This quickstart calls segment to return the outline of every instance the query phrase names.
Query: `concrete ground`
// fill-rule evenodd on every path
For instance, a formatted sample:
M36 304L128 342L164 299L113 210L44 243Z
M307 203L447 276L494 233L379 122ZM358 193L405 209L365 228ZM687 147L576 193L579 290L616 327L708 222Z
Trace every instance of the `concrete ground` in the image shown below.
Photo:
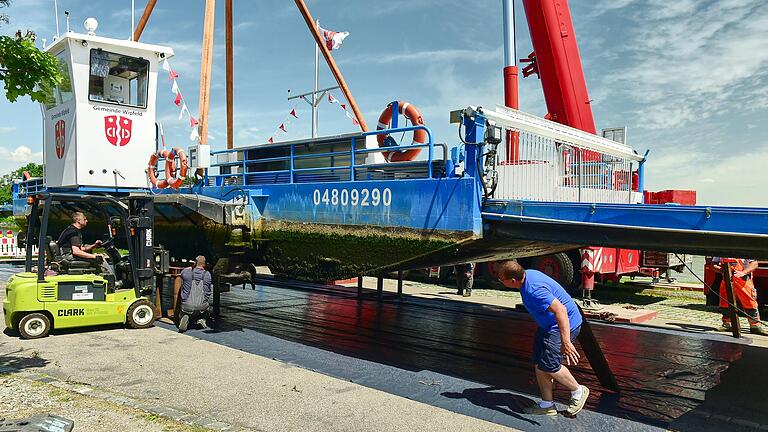
M114 327L96 331L60 332L42 340L24 341L6 331L0 338L0 415L11 418L49 412L71 418L88 431L139 430L197 431L216 430L265 430L270 431L317 430L461 430L513 430L506 427L331 377L289 364L159 328L136 330ZM719 313L704 306L704 299L694 293L663 298L651 290L621 287L611 291L599 289L598 294L607 303L636 303L658 311L660 315L653 324L708 333L719 323ZM404 292L418 297L450 299L512 308L521 301L517 292L477 288L468 299L457 296L453 287L405 281ZM768 338L752 337L741 342L768 347ZM385 290L395 292L396 280L385 280ZM375 279L366 278L365 287L375 288Z
M4 373L2 380L29 394L27 398L8 399L0 392L0 411L9 418L34 413L61 413L81 424L94 425L92 410L72 408L47 402L37 403L41 394L51 396L52 389L36 390L36 383L48 383L63 389L94 398L106 406L123 406L129 413L111 418L105 428L76 427L76 431L122 430L244 430L283 431L440 431L451 430L500 431L512 429L372 389L281 362L236 350L157 327L144 330L133 330L114 327L97 331L61 332L40 340L22 340L9 332L0 335L0 373ZM175 420L205 428L182 429ZM0 293L0 301L4 296L4 288Z

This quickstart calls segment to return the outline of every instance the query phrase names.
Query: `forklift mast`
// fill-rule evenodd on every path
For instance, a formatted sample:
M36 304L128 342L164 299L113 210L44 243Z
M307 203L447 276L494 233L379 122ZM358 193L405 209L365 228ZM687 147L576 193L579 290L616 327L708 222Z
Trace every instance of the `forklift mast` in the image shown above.
M144 293L151 292L154 288L154 275L155 277L154 264L155 260L154 255L154 202L151 197L143 196L128 198L129 219L128 221L133 245L136 274L136 286L139 292Z

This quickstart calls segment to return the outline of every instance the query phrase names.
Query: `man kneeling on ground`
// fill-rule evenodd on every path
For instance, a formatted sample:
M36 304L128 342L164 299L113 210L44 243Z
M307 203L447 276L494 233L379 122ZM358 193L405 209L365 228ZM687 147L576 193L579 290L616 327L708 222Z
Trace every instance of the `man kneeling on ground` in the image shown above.
M181 312L178 326L179 332L185 332L188 328L190 320L194 321L203 328L207 328L205 317L208 310L212 292L212 277L210 272L205 269L206 259L201 255L196 258L194 267L185 268L181 273L182 284L181 293Z
M553 401L553 388L555 380L569 390L571 395L567 410L568 415L575 415L582 410L589 395L589 389L577 382L569 370L562 364L564 359L566 365L574 366L578 363L580 356L573 343L581 330L582 318L578 307L562 286L554 280L540 271L523 269L517 261L506 261L499 270L499 280L508 288L520 289L523 303L536 322L538 327L534 338L533 357L536 377L542 399L538 404L525 410L528 414L556 416L557 411Z

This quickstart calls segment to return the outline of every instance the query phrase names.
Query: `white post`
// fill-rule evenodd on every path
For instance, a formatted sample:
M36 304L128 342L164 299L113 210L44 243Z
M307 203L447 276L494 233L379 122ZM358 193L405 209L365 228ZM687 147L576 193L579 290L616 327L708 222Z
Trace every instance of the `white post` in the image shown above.
M60 34L58 16L58 0L54 0L55 17L56 27L56 38L57 40Z
M314 90L312 98L312 125L311 134L312 138L317 138L318 118L317 107L319 102L317 92L318 92L319 74L319 47L315 43L315 71ZM319 29L319 20L316 20L316 25Z
M135 0L131 0L131 22L130 37L130 41L134 41L133 36L135 25Z
M504 45L504 66L516 66L515 25L514 18L514 0L503 0L503 23Z

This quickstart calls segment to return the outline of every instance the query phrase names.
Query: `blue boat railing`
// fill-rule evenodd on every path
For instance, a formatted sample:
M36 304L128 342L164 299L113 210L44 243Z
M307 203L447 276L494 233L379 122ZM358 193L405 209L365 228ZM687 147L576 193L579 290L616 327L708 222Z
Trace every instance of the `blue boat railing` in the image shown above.
M210 168L205 171L204 184L219 186L229 183L243 185L265 183L300 183L316 181L336 181L347 180L343 176L348 173L348 181L359 181L356 174L359 169L377 165L367 163L357 164L358 157L370 154L426 148L428 152L426 160L407 161L389 163L390 166L399 168L422 167L426 164L426 178L434 177L435 147L431 132L426 126L411 126L366 132L351 138L351 144L349 149L316 153L296 154L297 147L305 148L306 143L295 143L285 144L289 149L289 155L254 159L247 159L248 151L259 150L258 146L245 149L230 149L211 152L212 157L229 154L237 154L237 160L212 163ZM424 129L428 138L427 143L375 148L371 149L365 148L357 149L358 140L367 136L407 132ZM348 158L348 162L339 165L308 167L296 166L311 160L326 160L334 158ZM288 169L266 170L253 170L254 166L277 162L288 162ZM447 157L447 146L439 144L442 150L442 161L445 162ZM221 170L228 168L238 167L241 172L227 173ZM217 174L210 173L211 168L219 168ZM313 176L301 176L312 173L317 174Z
M13 183L12 188L12 196L21 198L26 197L40 193L46 190L44 179L40 177L30 178L30 179L17 182Z

